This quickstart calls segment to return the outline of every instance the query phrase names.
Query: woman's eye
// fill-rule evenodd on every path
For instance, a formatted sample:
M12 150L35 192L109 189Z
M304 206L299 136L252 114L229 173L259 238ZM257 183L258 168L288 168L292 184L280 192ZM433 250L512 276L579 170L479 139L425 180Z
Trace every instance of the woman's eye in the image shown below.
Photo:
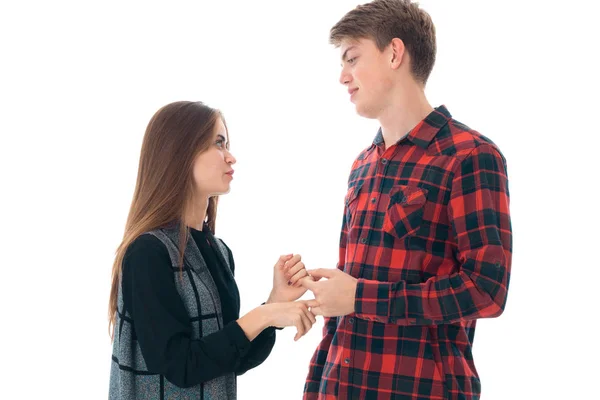
M223 146L224 141L220 139L218 140L217 140L215 144L219 147L222 148Z

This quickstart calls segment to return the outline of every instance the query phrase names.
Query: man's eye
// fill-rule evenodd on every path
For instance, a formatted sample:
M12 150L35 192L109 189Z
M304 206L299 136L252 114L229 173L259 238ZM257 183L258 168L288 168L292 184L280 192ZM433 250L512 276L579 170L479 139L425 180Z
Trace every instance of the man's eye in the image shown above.
M352 58L351 58L346 61L351 64L354 63L355 59L356 61L356 57Z

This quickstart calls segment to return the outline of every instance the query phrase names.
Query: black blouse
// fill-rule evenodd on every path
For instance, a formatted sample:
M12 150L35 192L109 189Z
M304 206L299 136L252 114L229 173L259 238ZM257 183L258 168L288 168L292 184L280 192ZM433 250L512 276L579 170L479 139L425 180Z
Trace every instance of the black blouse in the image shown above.
M239 317L240 299L236 282L226 272L211 244L215 240L210 233L191 229L191 233L209 269L219 293L224 323L224 329L197 340L191 339L191 322L175 285L168 251L161 241L152 235L141 235L129 247L124 258L122 286L124 307L132 316L135 333L149 371L163 374L171 383L186 382L186 386L192 386L231 372L240 375L262 363L269 355L275 342L275 328L267 328L251 342L247 338L236 321ZM231 251L227 247L232 270L234 266Z

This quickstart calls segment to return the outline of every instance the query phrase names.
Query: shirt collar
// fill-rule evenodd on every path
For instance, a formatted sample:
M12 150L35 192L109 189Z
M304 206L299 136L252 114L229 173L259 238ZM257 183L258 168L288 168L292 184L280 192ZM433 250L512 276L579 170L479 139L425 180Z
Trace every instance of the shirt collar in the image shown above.
M406 138L415 144L425 149L426 149L442 127L444 127L452 117L450 113L444 105L441 105L433 110L426 118L421 121L405 136L398 141L405 139ZM383 144L384 141L381 129L380 127L373 141L373 145L377 146Z

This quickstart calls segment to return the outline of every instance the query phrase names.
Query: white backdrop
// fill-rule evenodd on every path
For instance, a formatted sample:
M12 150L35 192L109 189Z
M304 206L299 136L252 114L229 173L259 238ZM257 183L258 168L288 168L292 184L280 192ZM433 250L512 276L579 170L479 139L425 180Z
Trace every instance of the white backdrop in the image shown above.
M141 140L148 120L159 107L175 100L201 100L224 111L230 130L232 150L238 161L231 193L221 199L216 233L234 250L244 313L265 300L270 290L272 267L280 253L300 253L309 268L335 268L346 181L353 158L372 141L378 125L357 116L344 88L338 83L339 53L327 43L329 28L359 1L220 1L179 2L3 1L0 6L0 81L1 267L0 294L3 373L1 399L103 399L107 397L111 347L107 331L106 313L112 257L121 237L134 186ZM426 91L433 106L445 104L456 118L496 141L508 160L514 237L513 271L506 311L499 319L479 321L473 354L484 386L482 400L525 399L598 399L598 281L599 277L597 192L598 68L593 61L599 35L591 2L421 1L434 20L438 35L438 58ZM270 359L239 379L239 399L300 399L310 357L321 338L321 320L298 344L293 342L294 329L281 331Z

